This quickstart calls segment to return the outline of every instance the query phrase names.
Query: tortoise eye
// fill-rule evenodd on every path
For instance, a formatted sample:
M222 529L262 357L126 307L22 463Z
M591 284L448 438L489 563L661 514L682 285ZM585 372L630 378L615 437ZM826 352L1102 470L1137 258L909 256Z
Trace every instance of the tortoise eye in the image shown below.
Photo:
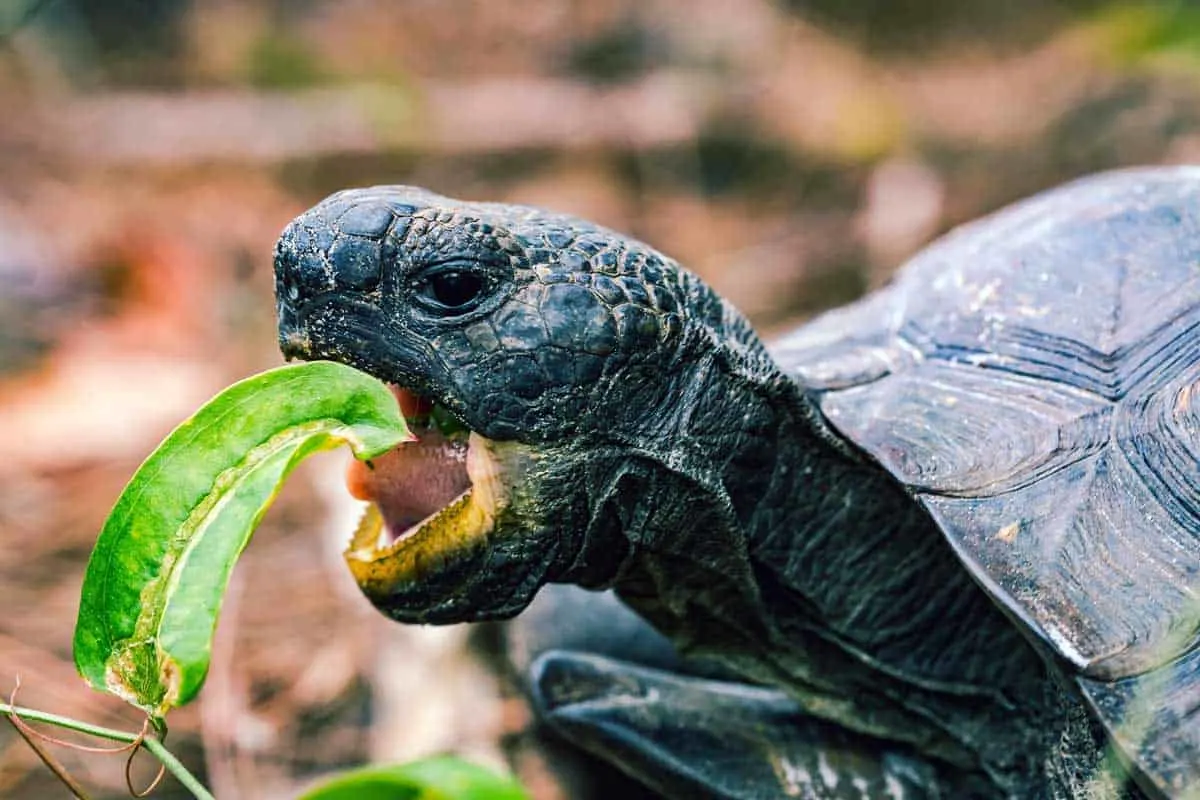
M471 309L477 304L484 294L485 282L481 275L460 269L444 269L428 275L422 282L418 290L419 294L436 310L446 312L463 313Z

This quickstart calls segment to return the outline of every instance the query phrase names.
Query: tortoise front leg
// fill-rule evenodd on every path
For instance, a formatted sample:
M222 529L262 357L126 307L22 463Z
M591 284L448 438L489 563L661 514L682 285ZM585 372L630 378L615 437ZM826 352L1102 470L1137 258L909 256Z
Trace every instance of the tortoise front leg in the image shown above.
M790 797L829 800L905 799L979 796L957 776L953 776L900 745L857 734L805 714L793 700L778 690L696 677L645 667L589 653L553 650L540 655L531 666L531 688L534 704L543 720L569 742L614 765L669 798L728 798L732 800Z

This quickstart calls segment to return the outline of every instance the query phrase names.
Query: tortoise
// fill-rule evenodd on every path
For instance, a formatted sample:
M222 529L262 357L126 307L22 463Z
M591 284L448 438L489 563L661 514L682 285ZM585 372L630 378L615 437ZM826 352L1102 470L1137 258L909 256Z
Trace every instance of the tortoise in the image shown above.
M571 216L510 204L463 202L401 185L339 191L295 219L274 252L280 345L287 358L340 360L394 385L424 444L364 468L359 495L376 501L383 533L364 526L346 558L371 603L398 622L435 624L513 618L545 584L563 584L539 613L557 623L530 638L529 691L540 718L563 737L668 797L1200 797L1200 168L1174 167L1108 172L1057 188L952 231L912 259L887 286L765 345L740 313L675 261L635 239Z

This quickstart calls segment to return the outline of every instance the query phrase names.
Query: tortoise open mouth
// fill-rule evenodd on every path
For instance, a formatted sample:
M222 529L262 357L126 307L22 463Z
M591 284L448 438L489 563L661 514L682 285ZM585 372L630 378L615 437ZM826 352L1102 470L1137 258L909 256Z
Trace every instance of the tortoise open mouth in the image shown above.
M497 453L497 443L457 425L430 400L402 387L391 387L417 439L369 462L353 462L347 474L347 485L352 495L369 503L344 555L358 585L370 597L387 597L403 584L417 583L485 543L495 524L496 516L507 504L509 489L520 477L520 466Z

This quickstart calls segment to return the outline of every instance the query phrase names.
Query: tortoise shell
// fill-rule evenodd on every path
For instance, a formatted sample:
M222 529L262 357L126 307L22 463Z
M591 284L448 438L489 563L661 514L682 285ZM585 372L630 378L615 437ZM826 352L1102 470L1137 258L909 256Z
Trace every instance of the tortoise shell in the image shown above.
M1003 608L1055 654L1129 760L1165 792L1200 781L1200 167L1116 171L1069 184L954 231L908 263L890 286L855 304L827 313L776 344L774 354L814 395L831 423L899 479L935 519L966 567Z

